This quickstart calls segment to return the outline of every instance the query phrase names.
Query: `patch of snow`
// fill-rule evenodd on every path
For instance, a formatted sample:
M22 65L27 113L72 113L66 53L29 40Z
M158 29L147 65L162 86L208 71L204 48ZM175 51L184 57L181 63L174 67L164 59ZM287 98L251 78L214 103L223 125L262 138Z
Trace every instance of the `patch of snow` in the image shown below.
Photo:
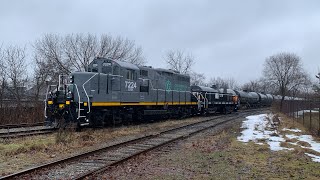
M310 110L302 110L294 112L296 114L294 115L302 116L304 112L305 113L310 113ZM317 113L320 111L318 110L311 110L311 113Z
M320 153L320 143L314 141L312 136L310 135L301 135L297 138L299 141L303 141L309 143L311 147L305 147L311 149Z
M280 144L281 142L285 142L285 140L281 135L279 137L275 136L273 136L269 137L267 142L269 145L271 150L275 151L286 150L294 150L293 148L289 148L281 147Z
M282 131L286 131L297 132L303 132L301 130L296 128L297 129L293 129L283 128Z
M291 134L286 134L285 136L290 139L295 139L293 138L298 139L299 136Z
M274 151L287 150L294 150L294 148L291 148L281 147L280 143L282 142L276 141L269 141L266 143L270 146L270 150Z
M296 140L309 143L311 147L306 147L301 145L296 142L287 142L290 144L313 150L320 153L320 143L314 141L312 135L302 135L288 134L284 135L279 135L277 131L274 127L275 125L270 121L273 115L261 114L259 115L249 116L245 118L248 120L243 121L242 128L244 128L237 140L243 142L248 143L246 142L252 141L260 145L264 145L265 143L269 145L272 151L289 150L294 150L294 148L281 147L281 142L285 142L285 138L292 139L298 139ZM311 157L314 162L320 162L320 156L308 153L304 153ZM299 129L293 129L283 128L282 131L303 132Z
M268 136L264 131L265 127L267 123L264 120L267 115L268 114L260 114L262 115L251 116L245 117L249 120L243 121L242 128L246 128L242 131L242 135L237 138L239 141L246 142L253 141L257 142L256 140L260 139L264 139L268 138Z
M271 150L275 151L284 150L290 150L289 148L285 148L280 146L280 142L284 142L286 140L281 136L283 135L276 136L272 136L270 135L277 134L277 130L266 130L266 128L270 128L272 126L271 125L267 119L268 114L259 114L261 115L248 116L246 121L243 121L242 128L247 128L242 131L242 135L236 138L242 142L247 142L252 141L259 144L258 140L267 140L267 144L269 145ZM273 117L269 117L270 119Z
M311 159L315 162L320 162L320 156L317 156L313 154L307 153L304 154L309 155L307 156L311 157Z
M297 142L287 142L290 144L298 146Z
M309 143L311 147L302 147L305 148L311 149L320 153L320 143L314 141L312 136L310 135L301 135L299 136L291 134L287 134L289 135L285 135L286 137L290 139L294 139L294 138L300 141L303 141Z

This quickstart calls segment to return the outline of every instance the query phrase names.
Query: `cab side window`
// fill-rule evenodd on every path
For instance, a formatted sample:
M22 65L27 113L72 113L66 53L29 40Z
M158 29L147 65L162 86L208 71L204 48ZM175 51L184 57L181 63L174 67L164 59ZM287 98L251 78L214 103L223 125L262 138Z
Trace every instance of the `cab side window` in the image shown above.
M98 72L98 64L96 63L95 62L92 66L92 70L90 71L94 72Z
M113 73L112 72L112 64L109 62L103 62L102 65L102 73L109 74Z
M120 75L120 68L117 66L113 66L113 75Z
M134 80L135 78L135 74L134 70L127 69L126 72L126 79L130 80Z

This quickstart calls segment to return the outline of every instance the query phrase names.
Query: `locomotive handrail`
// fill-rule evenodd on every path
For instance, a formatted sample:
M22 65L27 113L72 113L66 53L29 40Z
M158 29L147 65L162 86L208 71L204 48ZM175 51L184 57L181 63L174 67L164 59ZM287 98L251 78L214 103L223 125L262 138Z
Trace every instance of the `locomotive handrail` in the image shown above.
M78 115L77 119L79 119L81 115L80 113L81 103L80 104L81 100L79 92L77 85L78 84L66 84L67 86L74 85L76 89L78 98L78 107L79 111L78 109Z
M77 119L79 119L81 115L80 113L81 103L80 104L81 100L80 95L78 89L77 84L73 84L71 85L75 85L78 97L78 115Z
M90 100L86 90L84 86L85 86L85 84L89 82L92 78L98 74L97 72L96 74L95 74L88 79L85 83L84 82L82 86L83 88L85 93L88 100L88 112L86 113L90 113L91 111L90 104Z
M154 90L167 91L180 92L186 92L193 93L190 91L181 91L175 90L171 90L157 89L151 89Z
M62 78L65 77L69 77L69 75L59 75L58 87L60 88L62 83L61 84L61 80L63 82Z
M47 117L47 110L46 112L47 108L47 103L48 97L49 89L52 89L50 88L55 86L55 87L58 85L49 85L47 88L46 97L45 102L44 115L46 119Z
M114 77L118 77L122 78L124 76L119 75L108 74L106 75Z

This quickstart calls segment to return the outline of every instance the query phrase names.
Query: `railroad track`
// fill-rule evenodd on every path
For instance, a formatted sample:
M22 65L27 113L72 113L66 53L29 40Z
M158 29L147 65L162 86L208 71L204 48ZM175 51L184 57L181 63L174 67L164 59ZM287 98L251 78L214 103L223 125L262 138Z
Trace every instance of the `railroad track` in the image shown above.
M44 124L44 122L40 122L36 123L29 123L13 124L8 124L0 125L0 129L16 128L30 127L39 126L43 126Z
M47 134L51 133L56 132L57 129L55 128L51 128L43 127L41 128L28 128L26 129L13 131L9 129L5 130L2 130L0 133L0 139L11 138L15 138L27 136L38 135Z
M11 138L16 138L28 136L39 135L47 134L51 133L56 132L57 128L50 128L43 126L43 123L37 123L35 124L27 124L13 125L15 124L9 125L1 125L0 128L0 139ZM253 110L251 109L249 110L242 110L239 112L250 112Z
M199 122L190 124L164 131L154 135L150 135L113 145L105 147L88 152L80 154L67 158L52 162L16 173L11 175L5 176L0 179L83 179L105 170L111 166L118 164L138 155L171 143L191 136L195 134L223 124L238 118L243 117L255 111L251 111L249 112L245 112L233 114L226 116L221 116L215 117ZM260 108L259 111L263 111Z

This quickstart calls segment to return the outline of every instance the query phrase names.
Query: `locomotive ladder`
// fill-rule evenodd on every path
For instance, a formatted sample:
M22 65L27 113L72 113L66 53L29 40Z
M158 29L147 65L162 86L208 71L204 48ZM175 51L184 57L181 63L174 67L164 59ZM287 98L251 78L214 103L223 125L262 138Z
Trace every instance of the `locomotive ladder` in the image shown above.
M81 100L79 92L77 85L78 84L71 84L75 86L77 92L78 98L78 115L77 119L83 118L87 117L82 115L81 116L81 111L83 111L85 110L81 108L81 104L84 102L81 102Z
M85 93L87 100L88 111L85 113L89 114L91 111L91 109L90 98L86 90L85 86L91 79L95 77L98 73L95 74L88 79L87 81L82 84L82 87ZM81 109L81 104L85 103L81 101L80 95L78 91L77 85L75 84L77 89L79 101L78 118L76 119L84 118L88 117L85 115L81 115L81 112L86 110L82 108ZM88 120L87 121L88 123Z

